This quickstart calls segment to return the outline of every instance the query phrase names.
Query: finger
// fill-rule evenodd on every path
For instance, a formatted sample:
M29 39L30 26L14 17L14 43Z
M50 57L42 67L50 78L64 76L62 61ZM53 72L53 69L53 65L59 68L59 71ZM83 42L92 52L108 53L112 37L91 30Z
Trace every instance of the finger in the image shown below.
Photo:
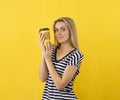
M50 43L51 51L53 48L53 46L51 42Z
M44 45L45 36L43 34L41 38L41 43Z
M48 42L47 45L49 51L52 51L51 42Z
M49 45L49 43L47 41L46 46L46 50L49 51L50 50Z
M42 34L39 32L38 33L38 37L40 38Z
M50 51L51 49L51 44L52 43L48 42L48 47Z
M48 43L49 42L46 42L46 46L47 50L49 50Z
M46 51L46 46L43 46L45 51Z
M45 35L43 34L41 34L40 39L41 44L44 45Z
M42 40L43 36L42 32L40 35L40 40Z

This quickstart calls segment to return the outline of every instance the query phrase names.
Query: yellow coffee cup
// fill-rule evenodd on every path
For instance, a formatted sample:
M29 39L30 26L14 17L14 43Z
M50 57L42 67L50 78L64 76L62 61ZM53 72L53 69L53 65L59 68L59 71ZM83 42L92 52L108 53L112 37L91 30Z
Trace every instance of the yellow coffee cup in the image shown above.
M50 29L48 28L40 28L39 32L40 34L44 34L45 36L44 46L47 42L50 42Z

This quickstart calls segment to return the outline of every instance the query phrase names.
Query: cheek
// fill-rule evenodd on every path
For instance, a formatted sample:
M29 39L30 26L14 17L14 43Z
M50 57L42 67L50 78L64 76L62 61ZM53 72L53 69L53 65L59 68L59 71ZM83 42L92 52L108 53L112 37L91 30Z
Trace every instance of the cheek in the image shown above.
M70 33L68 31L66 34L66 38L70 39L68 38L70 38Z
M66 40L70 40L70 36L67 36Z
M55 38L57 38L57 34L54 34Z

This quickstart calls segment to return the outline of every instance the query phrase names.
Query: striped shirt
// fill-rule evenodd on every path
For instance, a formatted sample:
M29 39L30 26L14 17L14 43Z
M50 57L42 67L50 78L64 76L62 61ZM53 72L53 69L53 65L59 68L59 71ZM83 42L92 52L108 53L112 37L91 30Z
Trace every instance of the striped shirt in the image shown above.
M79 72L80 66L83 56L83 55L79 50L75 49L70 52L62 58L59 60L56 59L57 48L56 46L53 50L52 55L52 62L54 66L54 67L60 76L62 77L64 71L66 67L74 66L78 67L78 69L75 74L71 81L69 82L67 86L66 86L61 90L57 90L57 89L49 73L48 71L48 78L47 78L43 94L42 99L43 100L77 100L77 98L73 91L73 85L75 77L77 76Z

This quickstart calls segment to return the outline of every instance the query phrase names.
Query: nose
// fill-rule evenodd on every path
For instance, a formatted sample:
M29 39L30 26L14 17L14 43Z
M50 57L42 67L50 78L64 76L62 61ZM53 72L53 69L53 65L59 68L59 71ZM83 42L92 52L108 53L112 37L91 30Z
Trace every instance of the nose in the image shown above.
M61 34L61 30L59 30L58 29L57 34Z

